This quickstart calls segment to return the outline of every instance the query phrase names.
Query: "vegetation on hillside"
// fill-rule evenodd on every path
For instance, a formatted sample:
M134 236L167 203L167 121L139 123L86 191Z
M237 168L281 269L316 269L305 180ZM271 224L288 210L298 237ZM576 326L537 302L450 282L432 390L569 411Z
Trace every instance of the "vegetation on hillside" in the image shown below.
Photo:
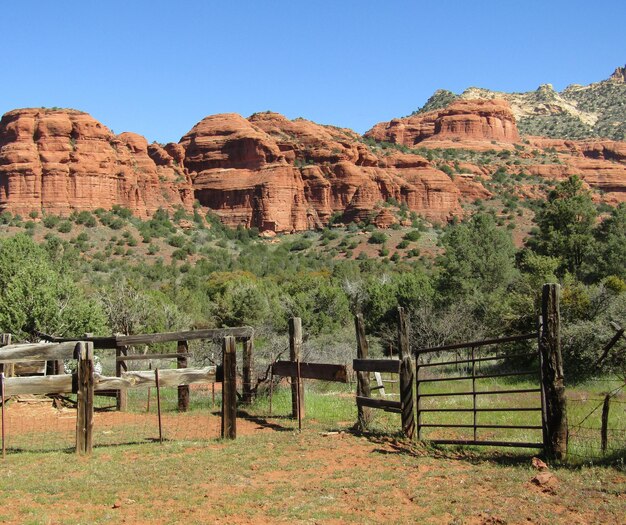
M412 113L414 115L445 108L455 101L464 98L489 98L498 97L514 99L516 103L527 107L526 115L518 119L517 125L521 134L565 139L606 138L617 140L626 140L626 83L612 80L606 80L585 86L571 85L561 92L557 92L549 85L540 86L537 90L525 93L501 93L479 88L470 88L461 95L442 89L436 91L422 107Z
M445 225L429 225L411 214L412 228L395 226L383 233L366 222L264 240L253 230L225 228L213 214L205 216L199 207L190 215L181 210L172 215L159 209L150 220L139 220L122 208L76 213L66 220L50 216L24 218L5 213L0 218L4 238L0 243L0 329L26 340L35 329L62 335L151 332L199 327L254 325L262 335L286 333L289 316L301 316L308 336L313 339L349 331L354 311L363 311L371 335L387 350L395 341L395 309L399 304L409 310L414 345L422 347L478 337L529 331L536 327L541 283L558 280L563 286L564 345L570 378L621 370L622 362L607 360L601 369L592 368L604 344L613 336L609 321L626 322L626 206L599 209L575 177L553 187L547 200L522 204L512 198L511 179L495 174L488 184L502 208L477 204L464 220ZM511 234L518 219L534 213L536 224L523 247L517 249ZM384 203L406 218L410 215L394 202Z

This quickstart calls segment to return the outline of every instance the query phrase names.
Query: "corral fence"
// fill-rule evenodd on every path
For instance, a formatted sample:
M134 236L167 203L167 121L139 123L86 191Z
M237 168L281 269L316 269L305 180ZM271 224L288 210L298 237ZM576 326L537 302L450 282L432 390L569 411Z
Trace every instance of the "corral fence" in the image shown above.
M548 458L565 459L569 452L589 460L589 455L578 442L588 442L587 437L597 437L597 449L591 458L624 451L626 431L621 425L625 402L617 396L626 386L615 380L610 392L590 398L576 399L573 393L568 397L565 387L561 349L559 301L560 286L546 283L542 290L542 306L537 332L410 350L404 310L398 307L398 337L399 359L369 359L362 315L355 316L357 357L352 365L357 375L357 406L359 427L366 429L371 418L370 409L378 409L401 414L401 430L405 436L442 445L469 445L542 449ZM383 388L381 383L374 387L370 383L370 372L398 374L400 386L400 401L374 396L374 390ZM568 404L586 403L586 410L573 410L568 423ZM624 335L619 330L615 339Z
M101 426L95 444L118 444L129 441L121 434L129 428L138 427L143 434L147 423L155 441L154 417L150 415L151 392L153 394L152 411L156 409L158 417L158 440L163 441L163 424L168 424L173 435L180 436L180 426L188 416L187 425L195 437L218 437L206 435L208 417L208 387L220 382L222 403L220 436L228 438L235 438L234 414L238 397L246 404L252 399L253 328L247 327L238 328L96 338L91 337L89 341L62 340L48 336L53 342L11 345L0 348L1 365L3 454L6 446L6 430L22 430L11 434L16 451L38 449L37 442L43 448L69 448L70 444L80 453L89 453L94 445L94 412L100 408L95 401L96 395L115 396L117 401L116 407L120 416L106 419L103 413L96 418L96 427ZM192 368L188 367L187 341L206 338L222 341L221 364ZM108 376L97 370L94 352L96 344L101 349L115 349L116 376ZM157 344L177 341L177 352L172 354L135 353L128 351L140 344ZM40 369L29 364L45 363L44 372L60 372L51 374L7 377L18 363L28 369ZM177 368L166 367L143 370L128 370L124 365L129 362L169 363L176 361ZM236 347L238 337L242 344L242 395L237 394ZM186 414L190 407L190 389L193 396L198 386L203 388L200 410ZM30 404L39 404L39 410L24 410L18 406L21 397L27 397ZM138 409L136 392L144 392L140 399L147 402L147 410ZM172 390L175 394L173 407L161 410ZM1 342L10 344L10 336L4 335ZM7 399L16 400L7 411ZM50 397L54 398L56 410L50 406ZM130 397L135 404L130 411L128 401ZM64 373L67 367L74 372ZM48 407L41 406L46 399ZM192 404L197 409L197 399Z
M206 340L219 341L228 336L234 337L236 342L241 343L242 367L242 398L244 403L251 402L253 395L254 369L254 329L248 326L218 329L210 329L130 335L116 335L108 337L92 337L88 335L76 338L61 338L42 333L36 333L40 338L49 342L62 343L80 340L93 343L94 350L100 351L115 350L115 377L121 377L123 373L128 372L131 364L143 362L176 362L177 369L188 368L190 358L194 355L190 351L190 345L192 341ZM117 409L121 411L128 410L128 395L126 389L117 389L98 393L102 395L115 397ZM188 385L181 385L178 390L178 409L183 412L189 409L190 391ZM163 345L169 343L176 343L176 353L155 353L147 352L148 347L154 345ZM48 366L48 369L60 370L64 364L58 361L55 367ZM136 351L143 347L145 352Z

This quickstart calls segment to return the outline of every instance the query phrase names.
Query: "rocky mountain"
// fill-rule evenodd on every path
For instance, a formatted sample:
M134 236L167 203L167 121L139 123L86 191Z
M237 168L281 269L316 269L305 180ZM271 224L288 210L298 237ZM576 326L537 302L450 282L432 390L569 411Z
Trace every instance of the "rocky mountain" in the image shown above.
M178 145L172 144L163 148L156 144L148 144L145 138L133 133L113 134L108 128L85 113L74 110L40 109L21 109L6 113L0 121L0 209L22 214L34 211L65 215L75 210L109 209L116 204L130 209L138 216L149 216L160 207L172 209L178 206L191 209L194 200L190 177L180 164Z
M618 140L626 140L626 66L617 68L609 79L585 86L571 85L561 92L557 92L550 84L541 85L536 91L524 93L506 93L471 87L459 95L446 90L437 90L421 109L412 114L415 115L445 108L455 101L462 100L485 100L498 99L508 101L516 120L520 133L526 135L538 135L550 138L575 139L594 138L607 138Z
M609 204L626 201L626 142L594 139L572 140L520 135L517 116L523 107L493 96L470 99L455 96L437 109L437 100L431 101L431 111L421 111L411 116L377 124L363 136L350 130L299 119L292 120L273 112L258 113L246 118L236 114L210 115L199 122L177 143L159 145L133 133L115 134L87 114L76 110L28 109L10 111L0 119L0 210L25 215L31 212L66 215L75 210L109 209L116 204L127 208L142 218L159 209L191 209L195 200L218 215L229 226L257 227L262 231L285 232L319 228L333 221L367 221L384 228L401 221L410 224L411 212L440 223L465 214L468 204L491 198L499 190L495 180L523 181L533 177L549 182L577 174L595 191L596 200ZM506 190L505 198L540 198L550 186L517 184ZM610 81L622 86L623 76Z

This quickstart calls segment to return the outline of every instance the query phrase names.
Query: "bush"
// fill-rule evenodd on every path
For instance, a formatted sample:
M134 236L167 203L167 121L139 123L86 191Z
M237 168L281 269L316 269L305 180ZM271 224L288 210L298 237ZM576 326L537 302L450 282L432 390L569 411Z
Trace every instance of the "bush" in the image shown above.
M382 232L378 231L374 231L376 232L373 232L368 240L368 243L373 244L384 244L387 240L387 235Z
M182 235L173 235L168 238L168 244L171 246L178 248L182 248L184 245L186 241L185 237Z
M289 245L289 251L293 252L296 251L302 251L307 249L311 247L313 243L309 240L305 239L300 239L295 241Z
M421 234L419 230L413 230L411 231L406 233L403 237L404 240L410 242L415 242L419 240L421 236Z
M43 223L46 228L50 228L51 229L57 226L61 220L62 219L58 216L54 215L45 215L42 220Z
M72 229L72 224L69 220L65 220L58 225L58 231L61 233L69 233Z

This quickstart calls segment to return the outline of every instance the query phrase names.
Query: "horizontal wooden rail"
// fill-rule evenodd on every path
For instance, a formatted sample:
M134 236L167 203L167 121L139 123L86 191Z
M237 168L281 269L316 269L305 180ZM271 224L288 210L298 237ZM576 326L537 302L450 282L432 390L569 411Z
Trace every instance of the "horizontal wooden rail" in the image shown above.
M229 336L240 338L248 338L254 336L254 329L251 327L238 327L234 328L208 329L177 332L148 334L121 336L116 337L117 344L123 346L128 346L138 344L150 344L166 342L200 339L217 339Z
M357 396L356 399L357 406L364 407L376 408L381 409L392 412L400 412L401 408L401 403L398 401L393 401L385 399L377 399L366 397L361 396Z
M216 371L216 366L211 366L201 369L163 369L159 370L159 387L171 387L187 385L197 383L206 383L215 381ZM101 390L127 388L156 387L156 384L154 371L130 371L122 373L121 377L108 377L95 375L95 387L96 391Z
M522 407L496 407L494 408L426 408L420 408L420 412L499 412L522 411L542 411L542 407L530 407L526 408Z
M75 349L78 343L77 341L60 343L45 343L17 344L5 346L0 349L0 363L9 363L35 361L49 361L71 359L75 358Z
M376 372L399 373L400 365L400 360L388 359L353 359L353 370L359 372Z
M76 385L74 384L72 375L54 375L52 376L37 376L13 377L5 379L5 395L8 396L26 394L38 394L42 395L49 394L62 394L76 392Z
M124 361L138 361L142 360L163 359L176 359L182 357L190 357L193 355L190 353L167 353L163 354L146 354L124 355L117 356L115 360L119 362Z
M423 423L418 426L426 428L467 428L500 429L518 429L539 430L543 429L541 425L508 425L486 424L479 424L475 425L471 424L439 424L431 423L427 424Z
M420 363L415 364L417 368L442 366L448 365L469 364L475 362L485 362L492 361L527 357L530 358L537 358L537 353L530 354L532 353L523 353L507 354L499 356L494 356L471 359L455 360L442 362Z
M501 344L538 338L538 332L534 332L532 333L522 334L520 335L489 339L445 345L437 347L424 348L415 350L415 355L419 355L427 353L473 347L476 348L496 344Z
M208 329L174 332L166 332L150 334L124 335L101 337L64 338L53 336L40 332L36 332L37 336L48 341L59 343L71 341L81 340L93 342L96 349L113 349L119 346L127 346L141 344L151 344L178 341L186 341L198 339L218 339L227 336L231 336L244 339L249 338L254 336L254 328L249 326L239 327L212 329Z
M473 391L463 392L448 392L442 393L418 394L418 397L432 397L455 396L462 396L485 395L503 394L522 393L532 393L541 392L541 388L535 388L533 389L518 389L506 390L484 391L479 391L471 392Z
M539 375L539 371L522 371L518 372L507 372L499 373L487 374L472 376L464 376L450 377L427 379L420 379L419 382L422 383L437 382L448 381L480 379L506 377L529 375Z
M297 362L291 361L279 361L273 363L271 369L272 375L284 377L293 377L299 374L301 378L341 382L345 383L348 382L347 375L347 370L345 365L318 363L309 363L301 362L299 372Z
M66 375L19 377L5 378L5 394L8 396L22 394L52 394L75 393L76 387L74 375ZM112 377L95 374L94 379L94 391L100 391L152 387L156 387L155 375L153 371L130 371L122 373L121 377ZM214 381L216 372L215 365L201 369L165 369L159 371L159 387L172 387L197 383L208 383Z
M469 440L452 440L438 439L436 440L428 440L430 443L444 445L465 445L488 446L516 447L523 448L536 448L540 449L544 448L543 443L514 442L502 441L491 441Z

